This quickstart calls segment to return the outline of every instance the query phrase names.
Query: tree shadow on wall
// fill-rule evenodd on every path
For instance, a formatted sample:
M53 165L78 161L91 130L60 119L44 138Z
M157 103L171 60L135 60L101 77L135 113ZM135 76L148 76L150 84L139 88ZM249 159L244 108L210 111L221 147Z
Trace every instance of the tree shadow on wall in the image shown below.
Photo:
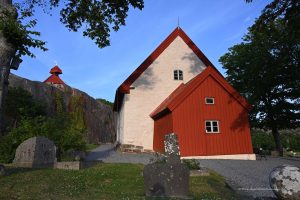
M244 100L242 96L236 91L234 93L230 94L230 97L227 103L229 105L234 103L238 103L239 105L243 107L242 111L241 111L237 114L235 119L231 125L230 124L230 129L233 131L238 131L242 132L246 130L247 126L249 126L249 118L248 116L249 112L245 107L241 105L240 101L243 102Z
M191 74L196 75L198 74L205 69L205 64L201 65L201 61L199 61L199 58L193 53L187 53L183 56L182 60L186 60L190 61L191 64L190 65L189 73L193 73Z
M155 61L152 64L152 66L147 68L138 79L134 82L133 86L139 88L147 90L149 90L153 89L156 84L159 84L160 80L161 81L158 76L155 75L153 71L153 67L154 69L158 63L159 62Z

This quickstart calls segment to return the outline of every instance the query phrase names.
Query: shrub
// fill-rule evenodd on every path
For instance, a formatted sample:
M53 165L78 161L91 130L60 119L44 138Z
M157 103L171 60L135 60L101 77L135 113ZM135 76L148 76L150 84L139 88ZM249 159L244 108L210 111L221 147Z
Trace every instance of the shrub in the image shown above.
M275 149L275 144L274 139L271 133L262 131L260 130L252 130L251 134L252 138L253 149L254 148L262 148L268 152L269 152ZM287 131L281 131L280 134L281 141L284 148L287 149L295 151L300 151L300 133L294 132L291 130Z
M193 159L184 159L182 160L184 164L186 164L189 169L192 170L196 170L200 169L199 162L197 160Z
M271 151L275 149L275 143L272 134L260 131L254 131L251 133L252 139L253 148L257 148L257 149L261 148L268 151Z

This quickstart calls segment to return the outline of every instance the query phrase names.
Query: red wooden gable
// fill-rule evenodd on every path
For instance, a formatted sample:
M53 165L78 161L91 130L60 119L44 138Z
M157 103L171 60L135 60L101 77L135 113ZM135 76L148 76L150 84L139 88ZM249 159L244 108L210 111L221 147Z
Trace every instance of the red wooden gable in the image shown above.
M252 107L247 101L247 100L238 93L225 79L216 69L210 66L208 66L204 71L199 74L194 78L187 83L186 84L182 84L168 97L149 115L154 119L160 117L162 113L167 113L174 110L186 97L190 94L209 76L210 76L216 80L223 88L247 110L250 111Z
M173 31L146 59L118 88L116 92L114 104L114 111L118 111L120 108L125 93L130 93L130 86L158 57L178 36L182 38L183 41L187 44L203 63L207 66L211 66L215 68L214 66L198 47L195 44L180 27L176 27Z

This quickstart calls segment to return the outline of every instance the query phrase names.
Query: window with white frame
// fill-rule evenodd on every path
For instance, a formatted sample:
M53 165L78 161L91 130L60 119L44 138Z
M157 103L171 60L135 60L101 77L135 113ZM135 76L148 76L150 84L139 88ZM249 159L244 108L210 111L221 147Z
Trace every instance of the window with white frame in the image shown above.
M219 128L219 121L215 120L207 120L206 119L205 124L206 133L219 133L220 129Z
M206 97L205 99L205 103L208 104L214 104L214 98L212 97Z
M183 71L181 70L174 70L174 80L183 80Z

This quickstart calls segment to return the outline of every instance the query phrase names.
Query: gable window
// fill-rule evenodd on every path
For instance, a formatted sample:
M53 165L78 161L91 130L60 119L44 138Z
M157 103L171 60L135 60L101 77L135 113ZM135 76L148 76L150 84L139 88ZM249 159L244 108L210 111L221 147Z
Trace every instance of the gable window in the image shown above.
M205 99L205 103L208 104L214 104L214 98L212 97L206 97Z
M183 80L183 74L182 70L174 70L174 80Z
M206 122L205 120L205 125L206 133L219 133L219 121L215 120L207 120Z

